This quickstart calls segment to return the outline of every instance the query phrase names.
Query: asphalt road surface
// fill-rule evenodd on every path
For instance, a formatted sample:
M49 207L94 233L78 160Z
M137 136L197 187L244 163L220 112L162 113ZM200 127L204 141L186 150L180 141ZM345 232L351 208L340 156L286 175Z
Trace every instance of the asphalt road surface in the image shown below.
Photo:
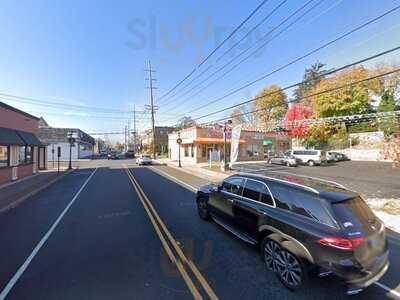
M200 220L197 215L194 189L206 181L166 166L148 167L136 167L129 161L99 161L89 168L77 170L45 190L29 199L15 209L0 215L0 299L197 299L346 299L343 283L333 277L323 278L310 278L306 288L296 293L291 292L284 288L273 273L266 272L256 247L246 244L214 223ZM373 285L360 294L351 297L355 299L400 299L400 241L394 232L390 237L390 268L378 285Z

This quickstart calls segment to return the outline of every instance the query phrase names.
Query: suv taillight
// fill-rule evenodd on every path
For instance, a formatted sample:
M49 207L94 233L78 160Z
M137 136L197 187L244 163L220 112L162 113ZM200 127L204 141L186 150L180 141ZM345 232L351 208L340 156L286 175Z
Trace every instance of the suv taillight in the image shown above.
M322 245L331 247L343 250L353 250L356 248L365 241L365 237L352 238L332 237L324 237L326 238L319 239L317 242Z

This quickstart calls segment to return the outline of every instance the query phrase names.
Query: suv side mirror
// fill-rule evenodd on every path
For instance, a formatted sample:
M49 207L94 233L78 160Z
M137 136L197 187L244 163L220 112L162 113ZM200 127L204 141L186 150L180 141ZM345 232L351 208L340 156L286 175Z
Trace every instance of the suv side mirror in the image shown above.
M219 193L222 189L222 184L219 184L217 187L217 190Z

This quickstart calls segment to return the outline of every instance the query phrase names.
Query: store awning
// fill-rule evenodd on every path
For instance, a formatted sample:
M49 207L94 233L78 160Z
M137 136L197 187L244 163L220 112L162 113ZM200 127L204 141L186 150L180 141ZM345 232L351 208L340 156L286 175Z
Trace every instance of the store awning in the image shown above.
M197 138L192 141L185 141L181 144L222 144L224 143L224 139L222 138ZM239 141L240 145L241 144L245 143L245 140L241 139ZM231 141L230 139L226 139L227 143L231 143Z
M18 134L25 143L24 143L25 145L34 146L42 146L42 144L40 141L33 133L22 131L17 130L17 132Z
M25 145L25 143L23 139L19 136L15 130L7 128L0 128L0 145L7 146L12 145L16 145L21 146Z

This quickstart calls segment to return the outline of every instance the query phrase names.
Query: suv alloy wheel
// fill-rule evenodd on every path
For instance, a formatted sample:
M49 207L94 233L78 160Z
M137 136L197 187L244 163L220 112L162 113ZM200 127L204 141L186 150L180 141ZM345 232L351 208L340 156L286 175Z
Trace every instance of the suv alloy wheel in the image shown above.
M276 273L281 282L288 288L292 290L296 290L300 288L304 282L306 274L305 269L302 263L302 261L289 251L285 249L282 249L277 253L275 262L276 268Z
M315 163L313 160L309 160L308 163L308 165L312 167L313 165L314 167Z
M263 240L261 250L262 257L265 263L268 270L272 271L276 271L276 262L275 264L277 254L280 250L281 249L278 243L272 240L267 237Z

